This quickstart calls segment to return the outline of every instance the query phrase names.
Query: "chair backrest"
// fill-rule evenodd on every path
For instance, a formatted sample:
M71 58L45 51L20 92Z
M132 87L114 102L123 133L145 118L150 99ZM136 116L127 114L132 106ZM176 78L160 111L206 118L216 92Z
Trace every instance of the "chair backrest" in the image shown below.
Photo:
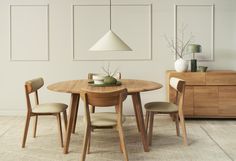
M175 77L171 77L170 80L169 86L170 85L174 90L175 88L176 94L175 93L176 98L175 96L175 102L173 102L179 106L179 110L182 110L183 106L184 96L185 90L185 86L186 82L183 80Z
M119 90L110 92L102 93L94 92L83 90L81 92L81 96L84 101L85 107L85 113L87 120L87 122L90 122L90 118L89 105L95 106L98 107L103 107L114 106L118 107L118 112L117 110L118 116L118 118L121 122L122 118L122 105L123 101L127 98L127 89L126 88Z
M41 88L44 84L44 82L43 78L38 78L30 80L29 80L25 82L26 92L29 94L36 91Z
M25 88L26 100L27 104L28 112L31 112L32 110L30 98L29 94L30 95L32 93L36 94L35 95L35 104L38 105L39 103L38 93L38 89L39 89L44 85L44 81L43 78L37 78L35 79L29 80L25 82Z

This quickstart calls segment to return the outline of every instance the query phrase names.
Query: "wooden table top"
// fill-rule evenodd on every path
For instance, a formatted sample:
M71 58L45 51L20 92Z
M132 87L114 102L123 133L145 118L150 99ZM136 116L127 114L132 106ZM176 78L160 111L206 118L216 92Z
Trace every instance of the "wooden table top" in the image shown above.
M132 93L148 91L154 90L162 88L162 85L156 82L148 81L144 80L124 79L119 80L122 84L119 86L99 87L92 86L89 84L87 79L85 80L74 80L64 81L52 84L47 87L50 90L58 92L71 93L78 93L78 94L82 91L80 90L85 90L89 91L105 93L105 92L109 92L125 88L127 89L129 94Z

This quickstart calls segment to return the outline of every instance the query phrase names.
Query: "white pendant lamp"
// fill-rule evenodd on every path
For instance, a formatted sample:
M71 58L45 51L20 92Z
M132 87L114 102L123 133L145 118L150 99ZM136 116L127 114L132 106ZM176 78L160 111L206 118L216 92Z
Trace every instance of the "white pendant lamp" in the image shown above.
M123 41L122 40L119 36L114 33L111 28L111 0L110 1L110 30L101 38L88 50L91 51L132 51L132 49Z

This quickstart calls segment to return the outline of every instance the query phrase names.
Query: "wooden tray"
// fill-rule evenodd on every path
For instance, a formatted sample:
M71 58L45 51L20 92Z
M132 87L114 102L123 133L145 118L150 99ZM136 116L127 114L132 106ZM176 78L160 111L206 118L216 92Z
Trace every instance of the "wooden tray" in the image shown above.
M106 83L102 84L94 84L94 81L92 80L90 81L88 81L88 83L90 86L101 87L115 86L120 86L122 83L119 81L116 82L116 84L104 84Z

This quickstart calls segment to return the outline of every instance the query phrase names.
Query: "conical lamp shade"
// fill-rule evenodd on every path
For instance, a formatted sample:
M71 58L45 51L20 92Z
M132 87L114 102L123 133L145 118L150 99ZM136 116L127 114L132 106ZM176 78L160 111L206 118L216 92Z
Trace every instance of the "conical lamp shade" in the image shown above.
M132 51L132 50L125 42L120 39L118 35L117 36L114 32L113 33L110 29L106 34L95 43L89 50L92 51Z

